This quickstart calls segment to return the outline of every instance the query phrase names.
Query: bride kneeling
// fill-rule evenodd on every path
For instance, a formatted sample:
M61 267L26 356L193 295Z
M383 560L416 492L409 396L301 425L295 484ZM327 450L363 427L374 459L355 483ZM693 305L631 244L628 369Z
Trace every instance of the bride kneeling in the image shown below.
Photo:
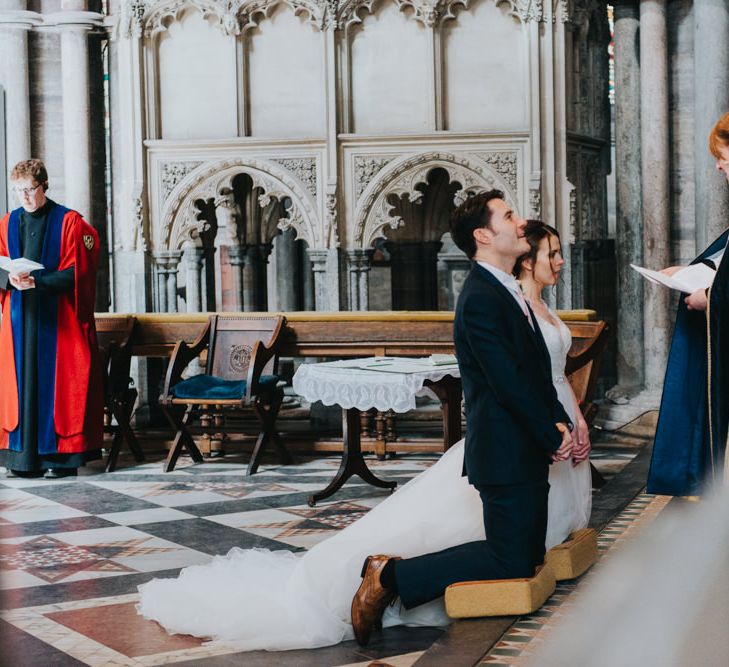
M354 637L350 617L350 604L360 582L361 565L371 553L391 553L411 557L484 538L483 507L478 491L462 476L464 447L462 440L445 453L438 462L350 526L304 553L235 548L205 565L184 568L177 579L156 579L139 587L140 595L139 611L145 618L157 621L171 633L181 633L235 643L241 650L312 648L335 644ZM587 460L590 446L587 428L564 372L566 357L571 342L569 330L541 299L542 288L556 284L563 261L557 231L537 221L530 221L524 230L531 250L517 261L515 270L539 323L551 360L553 379L558 398L574 424L577 437L571 460L554 463L550 469L546 549L560 543L573 531L588 525L591 506L590 470ZM407 611L398 604L386 609L382 625L444 625L448 623L441 598Z

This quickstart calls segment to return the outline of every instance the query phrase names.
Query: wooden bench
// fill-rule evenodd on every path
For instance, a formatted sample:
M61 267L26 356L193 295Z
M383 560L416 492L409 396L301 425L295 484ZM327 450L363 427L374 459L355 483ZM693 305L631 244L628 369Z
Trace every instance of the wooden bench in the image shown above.
M269 316L282 315L286 317L286 326L282 332L279 353L281 357L347 358L373 356L425 356L436 353L453 353L453 312L382 311L345 312L309 312L265 313ZM604 322L595 320L595 311L579 310L558 312L571 330L573 340L566 369L569 380L590 424L596 411L593 401L599 370L600 359L607 340L607 328ZM201 335L209 320L209 314L202 313L135 314L137 323L132 340L132 354L146 357L170 357L178 340L191 344ZM424 442L394 443L390 450L402 451L443 448L443 440L439 445L433 440L427 447ZM378 438L387 423L386 416L378 416ZM126 317L122 314L99 314L105 318ZM381 446L377 445L378 454L383 454Z

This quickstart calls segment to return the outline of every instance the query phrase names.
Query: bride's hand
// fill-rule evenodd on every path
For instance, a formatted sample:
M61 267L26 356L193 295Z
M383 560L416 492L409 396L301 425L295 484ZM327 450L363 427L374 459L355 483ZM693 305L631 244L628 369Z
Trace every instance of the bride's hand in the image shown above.
M562 442L560 446L552 455L552 461L556 462L560 461L564 461L570 458L574 444L571 434L566 424L562 423L559 423L555 425L560 432L562 437Z
M575 430L576 434L576 441L572 453L572 459L574 466L588 459L591 448L591 445L589 433L589 427L584 419L578 419Z
M681 266L672 266L663 269L658 272L660 273L669 277L670 277L685 267Z

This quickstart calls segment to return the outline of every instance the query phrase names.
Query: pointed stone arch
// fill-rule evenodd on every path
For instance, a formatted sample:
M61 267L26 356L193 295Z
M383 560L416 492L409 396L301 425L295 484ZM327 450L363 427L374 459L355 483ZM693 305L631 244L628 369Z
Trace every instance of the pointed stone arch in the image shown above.
M220 200L232 187L232 180L237 175L243 173L250 175L254 186L262 189L261 202L264 206L272 198L288 198L291 202L287 218L282 218L278 225L281 230L294 229L298 239L304 240L310 248L325 248L324 233L317 214L317 203L312 193L294 175L279 164L265 159L249 158L240 158L206 162L194 169L177 184L164 204L159 227L155 236L155 248L173 250L180 248L189 239L202 231L205 221L200 219L200 211L196 205L197 201Z
M496 188L503 191L507 202L517 209L518 196L502 176L488 163L475 155L442 151L433 151L414 155L406 155L394 160L380 171L366 187L356 205L354 223L353 244L355 248L369 248L375 239L385 236L384 229L388 227L395 229L404 224L402 218L392 215L394 206L388 201L390 195L409 195L410 201L415 203L422 195L422 188L416 187L420 184L427 184L427 173L436 168L442 168L447 172L451 180L460 183L461 189L454 194L454 201L459 204L468 194Z

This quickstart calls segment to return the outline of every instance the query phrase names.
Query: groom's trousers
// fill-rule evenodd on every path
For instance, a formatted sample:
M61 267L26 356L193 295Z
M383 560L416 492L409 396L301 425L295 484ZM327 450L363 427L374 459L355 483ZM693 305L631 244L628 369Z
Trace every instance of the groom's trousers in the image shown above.
M478 487L483 505L483 517L486 539L463 544L437 552L395 562L395 574L399 595L404 606L409 609L442 596L449 585L457 582L532 577L536 566L544 562L549 483L545 480L534 483Z

